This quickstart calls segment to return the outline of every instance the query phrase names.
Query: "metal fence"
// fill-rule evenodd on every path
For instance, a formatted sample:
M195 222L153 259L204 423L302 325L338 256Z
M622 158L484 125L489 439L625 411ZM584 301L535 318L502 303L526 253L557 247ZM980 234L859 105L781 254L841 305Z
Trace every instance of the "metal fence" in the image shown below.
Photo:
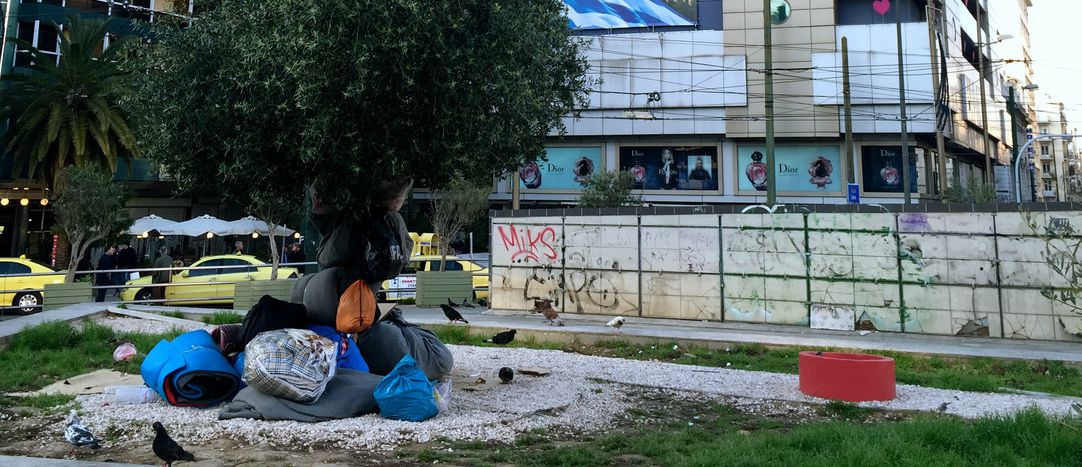
M146 268L76 271L76 282L91 282L91 299L95 299L100 290L106 290L106 301L113 304L168 304L172 305L225 304L234 301L235 284L257 280L269 280L269 273L264 279L250 276L259 269L271 268L272 264L252 264L248 265L187 266L163 268ZM15 274L1 275L0 298L0 317L12 311L28 314L40 310L48 299L44 285L63 284L67 271ZM294 282L303 276L306 268L314 270L318 267L316 262L280 264L277 280ZM411 287L398 286L380 290L381 299L399 300L413 298L417 290L415 286ZM228 286L234 291L226 294L221 290L214 290L179 293L184 288ZM39 287L17 287L20 279L46 277ZM119 275L124 278L124 283L97 284L99 276L105 274L111 280ZM169 282L153 283L153 274L168 270L171 278ZM214 277L227 274L250 274L246 277L231 277L223 280ZM154 298L153 289L163 289L164 298ZM284 276L282 269L299 268L296 273L287 272ZM151 277L150 282L131 283L145 277ZM475 292L488 291L488 287L474 287ZM206 280L177 280L206 276ZM214 271L208 274L192 274L201 271ZM135 294L125 294L130 289L136 289ZM108 295L114 293L117 298L109 299ZM404 274L399 277L415 276L411 274ZM474 275L488 275L475 272Z

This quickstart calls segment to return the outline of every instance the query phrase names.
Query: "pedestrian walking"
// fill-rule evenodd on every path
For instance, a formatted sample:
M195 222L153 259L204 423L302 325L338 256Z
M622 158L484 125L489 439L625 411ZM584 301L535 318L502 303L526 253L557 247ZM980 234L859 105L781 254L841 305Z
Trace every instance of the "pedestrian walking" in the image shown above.
M113 283L112 270L116 269L116 246L108 245L103 254L99 259L96 268L99 272L96 274L95 285L101 287L96 289L96 302L104 302L105 297Z
M153 272L153 284L163 284L151 288L155 299L160 300L165 298L165 284L171 282L172 270L162 270ZM169 247L163 246L159 249L160 256L153 262L153 268L160 269L173 267L173 258L169 255Z

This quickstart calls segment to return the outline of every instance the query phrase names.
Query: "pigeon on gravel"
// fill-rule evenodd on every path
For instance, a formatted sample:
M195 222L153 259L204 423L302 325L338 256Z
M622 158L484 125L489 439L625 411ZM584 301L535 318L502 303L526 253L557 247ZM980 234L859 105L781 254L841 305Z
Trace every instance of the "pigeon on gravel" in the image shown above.
M100 449L100 444L81 421L80 417L77 414L76 410L72 409L69 414L66 427L64 433L64 437L66 441L73 445L73 454L78 447L88 446L94 450Z
M511 328L510 330L498 333L491 338L482 341L486 343L491 343L499 345L504 345L508 344L514 340L517 330Z
M193 454L186 451L169 436L163 426L160 422L153 422L153 428L156 433L153 443L153 450L156 456L165 462L164 466L171 467L173 463L179 460L190 461L194 462L196 460Z
M452 323L456 321L460 321L464 323L468 324L468 321L464 319L460 313L456 309L449 305L441 304L440 306L443 311L445 315L450 321Z
M514 372L511 368L507 367L502 367L499 371L498 375L503 384L507 384L512 381L514 376Z
M563 326L565 325L561 319L559 319L559 314L553 307L549 306L542 311L542 312L548 324L551 325Z
M606 326L614 328L618 333L620 329L625 323L625 318L621 316L617 316L619 317L614 318L607 323L606 322Z

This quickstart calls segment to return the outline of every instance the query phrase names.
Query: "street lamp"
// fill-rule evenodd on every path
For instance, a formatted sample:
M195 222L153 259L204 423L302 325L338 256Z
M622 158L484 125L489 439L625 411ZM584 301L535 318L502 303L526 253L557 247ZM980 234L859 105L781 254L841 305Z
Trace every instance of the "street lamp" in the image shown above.
M1072 134L1059 134L1055 135L1038 135L1024 144L1018 151L1019 157L1016 157L1014 163L1014 174L1015 186L1019 188L1016 191L1016 202L1021 204L1021 189L1020 166L1020 162L1023 158L1021 155L1026 153L1029 147L1036 141L1041 140L1064 139L1071 139L1079 137L1082 137L1082 135Z

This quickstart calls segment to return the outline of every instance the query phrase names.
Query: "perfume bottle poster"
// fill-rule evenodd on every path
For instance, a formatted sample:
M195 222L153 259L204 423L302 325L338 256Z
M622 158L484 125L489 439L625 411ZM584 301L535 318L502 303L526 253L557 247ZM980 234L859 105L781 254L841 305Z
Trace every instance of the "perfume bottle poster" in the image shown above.
M845 182L841 161L839 146L800 146L778 145L775 148L775 167L773 171L768 169L766 157L766 150L764 146L739 146L737 153L736 175L738 182L738 192L766 192L769 177L776 176L776 190L780 193L796 193L800 194L819 193L841 193Z
M619 152L620 170L631 172L635 189L656 190L673 190L714 191L718 189L718 181L717 146L621 146Z
M547 160L540 159L526 164L519 171L521 188L528 190L581 190L591 176L602 170L601 148L597 146L591 147L547 147L545 151Z
M874 193L903 193L902 175L903 162L901 146L861 146L861 164L862 184L865 192ZM916 168L915 148L911 147L910 186L911 192L916 193L918 189L918 172Z

